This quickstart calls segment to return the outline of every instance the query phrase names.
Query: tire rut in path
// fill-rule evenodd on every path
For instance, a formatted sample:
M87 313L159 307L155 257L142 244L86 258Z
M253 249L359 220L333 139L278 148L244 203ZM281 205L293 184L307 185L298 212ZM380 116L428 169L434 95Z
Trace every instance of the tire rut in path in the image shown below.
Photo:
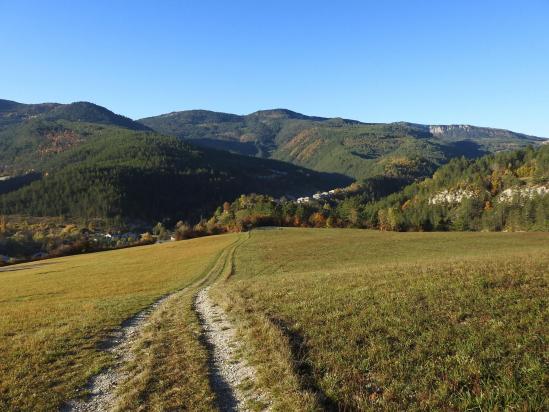
M238 245L242 243L237 241L220 253L208 274L200 280L189 286L161 297L151 305L122 323L121 327L111 333L108 339L101 344L101 349L111 353L115 359L114 363L91 378L84 388L90 394L87 399L73 399L68 401L60 408L60 412L103 412L115 409L117 401L117 387L129 379L129 377L123 366L134 360L134 354L132 348L155 311L160 310L162 305L172 299L176 299L185 293L204 284L209 284L218 278L232 258L232 254ZM262 398L243 391L237 387L248 379L253 379L256 371L241 361L236 362L239 367L226 365L234 362L237 344L234 338L235 331L221 308L212 304L207 294L209 286L199 290L195 303L195 308L204 326L217 323L220 319L224 319L224 323L220 330L215 326L211 329L212 335L217 339L210 340L209 333L205 331L212 373L212 385L218 399L220 411L244 411L244 403L253 399L258 400ZM211 355L217 352L215 348L221 348L221 358L216 358ZM227 369L232 371L230 379L225 378ZM220 347L218 339L221 335L223 343ZM222 365L220 369L215 369L215 365ZM215 359L221 359L221 363Z
M176 299L193 288L197 288L218 274L220 264L225 266L228 248L220 252L206 275L195 283L180 290L169 293L161 297L151 305L135 315L124 321L120 327L111 333L107 340L100 345L101 349L111 353L115 359L114 363L91 378L83 389L88 391L90 395L85 399L72 399L67 401L60 407L60 412L103 412L115 409L117 398L117 390L118 386L128 380L129 376L123 367L134 359L132 347L138 339L141 333L155 311L159 310L162 305L172 299Z
M211 383L217 398L218 406L221 412L245 411L249 410L246 405L250 403L259 404L267 404L265 396L251 389L247 389L243 387L251 387L256 378L256 369L239 357L239 352L242 346L236 337L236 330L221 307L213 303L208 294L210 286L199 290L195 300L195 307L202 324L205 343L209 353L210 361Z
M86 399L76 399L68 401L61 409L61 412L91 412L108 411L114 409L116 402L116 394L118 385L128 379L127 373L124 370L123 366L134 359L134 355L131 349L145 326L154 312L170 299L176 298L187 290L187 288L171 293L162 297L151 305L134 316L124 321L119 329L115 330L107 340L101 344L101 349L111 353L115 359L114 364L92 377L85 388L91 395Z

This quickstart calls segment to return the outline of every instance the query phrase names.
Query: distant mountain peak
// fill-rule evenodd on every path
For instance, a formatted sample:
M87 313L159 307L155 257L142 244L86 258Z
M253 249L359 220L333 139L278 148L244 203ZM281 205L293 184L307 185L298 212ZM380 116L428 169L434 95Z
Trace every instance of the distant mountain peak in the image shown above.
M22 106L22 104L14 101L2 99L0 99L0 112L3 112L13 110L21 106Z
M247 116L257 116L262 117L279 118L289 119L296 118L307 118L307 116L297 112L292 111L288 109L280 108L273 109L269 109L259 110L252 113Z
M162 115L145 118L139 120L143 125L150 121L154 122L158 119L167 119L171 121L182 122L193 124L220 122L226 122L239 121L243 117L238 115L201 109L195 109L193 110L174 111Z
M146 126L134 121L127 117L117 114L102 106L86 101L81 101L68 104L59 105L52 110L43 115L46 120L64 120L76 122L85 122L119 126L134 130L151 130Z
M289 119L308 120L312 120L319 121L328 120L328 118L312 116L308 116L288 109L280 108L271 109L259 110L246 116L249 117L256 117L268 119Z

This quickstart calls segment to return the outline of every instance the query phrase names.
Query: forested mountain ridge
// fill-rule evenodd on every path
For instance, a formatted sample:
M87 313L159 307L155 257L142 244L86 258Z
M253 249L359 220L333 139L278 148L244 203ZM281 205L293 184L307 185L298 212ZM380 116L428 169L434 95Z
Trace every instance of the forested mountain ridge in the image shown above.
M545 139L505 130L463 125L425 125L402 122L385 124L379 123L363 123L358 121L338 118L311 117L284 109L260 111L244 116L200 110L175 112L139 120L142 124L162 133L190 140L199 145L216 148L253 156L273 158L290 162L320 171L341 173L359 180L376 176L417 179L430 176L437 168L452 158L462 156L473 158L504 150L512 150L531 145L540 145Z
M124 116L115 113L103 107L93 103L87 102L75 102L68 104L51 103L31 104L25 104L7 100L0 99L0 127L33 119L40 119L52 121L61 120L94 123L108 125L114 125L127 128L134 130L150 130L149 128Z
M454 157L464 156L471 158L495 152L540 144L544 139L500 129L483 128L464 125L432 126L401 122L385 124L365 123L348 119L308 116L285 109L262 110L244 116L201 110L181 111L135 121L92 103L80 102L68 104L47 103L41 104L24 104L0 99L0 175L17 174L32 169L45 158L78 145L97 133L101 127L117 126L133 130L151 130L189 140L194 144L245 155L282 160L319 171L342 174L358 180L381 176L415 180L430 176L438 167Z
M74 216L87 218L102 217L124 220L135 219L146 221L184 219L193 220L210 213L217 204L240 194L258 191L276 196L299 194L307 191L325 189L350 182L347 178L316 172L274 160L253 158L209 149L194 147L176 138L164 136L151 132L143 132L114 127L99 128L97 133L78 145L44 159L39 163L41 175L37 180L0 196L0 214L25 214L37 216Z
M2 213L53 214L93 217L114 217L138 219L170 219L176 215L193 218L209 214L215 205L241 194L256 192L274 196L307 194L349 184L353 179L368 179L368 192L377 196L395 191L407 183L431 176L438 167L452 158L462 156L473 158L488 152L495 152L530 145L539 145L545 140L504 130L462 126L431 126L408 123L373 124L338 118L311 117L285 109L263 110L244 116L200 110L176 112L137 122L91 103L79 102L65 105L53 103L30 105L0 99L0 188ZM209 146L234 153L210 150ZM295 165L268 159L282 159ZM309 169L337 173L314 172Z
M549 145L545 144L535 149L530 147L516 151L499 153L482 157L476 160L454 159L434 173L433 177L412 185L379 201L366 206L364 212L370 221L375 222L381 229L396 230L523 230L548 230L549 214Z
M109 127L115 126L133 130L151 130L146 127L128 118L114 113L103 107L87 102L78 102L64 105L55 103L33 104L28 105L6 100L0 100L0 175L17 175L32 170L40 169L43 162L55 155L82 144L89 139L102 133L109 133Z

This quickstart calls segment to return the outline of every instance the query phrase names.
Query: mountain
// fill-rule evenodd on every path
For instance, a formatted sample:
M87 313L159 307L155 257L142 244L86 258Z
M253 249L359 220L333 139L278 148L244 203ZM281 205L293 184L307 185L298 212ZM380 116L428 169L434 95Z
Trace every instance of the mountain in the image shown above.
M462 125L425 125L402 122L385 124L365 123L349 119L313 117L283 109L257 111L245 116L199 110L176 112L138 120L143 124L158 132L193 141L197 145L225 150L246 155L283 160L319 171L340 173L359 180L377 176L418 179L430 176L437 168L452 158L462 156L474 158L490 153L541 144L545 139L504 130Z
M69 104L60 105L43 114L43 119L51 121L64 120L74 122L82 122L117 126L126 128L132 130L150 130L149 128L124 116L116 114L109 110L101 106L87 102L77 102Z
M60 105L56 103L30 104L24 104L8 100L0 99L0 127L2 127L29 119L37 116L53 109Z
M301 194L347 184L351 179L333 174L316 172L280 161L250 157L204 148L195 147L176 138L161 135L131 120L90 103L27 105L1 100L3 122L0 131L0 214L25 214L39 216L52 216L99 217L146 220L197 219L202 215L208 216L219 203L243 194L256 191L276 196Z
M48 103L28 105L0 99L0 213L17 213L39 215L62 215L152 220L183 218L193 219L209 215L214 207L241 194L256 192L275 196L308 194L338 186L348 185L354 179L368 179L376 182L376 193L387 193L387 186L393 191L412 181L429 176L441 165L458 156L473 158L489 153L543 143L543 139L502 130L463 126L432 126L407 123L374 124L345 119L308 116L285 109L263 110L244 116L199 110L172 113L136 122L92 103L82 102L67 104Z
M17 124L27 120L36 119L55 121L62 120L76 122L81 122L94 123L108 125L114 125L127 128L134 130L150 130L149 128L124 116L116 114L109 110L101 106L87 102L76 102L68 104L51 103L33 104L24 104L12 101L0 99L0 128L12 124Z
M68 104L47 103L41 104L23 104L6 100L0 100L0 175L17 175L33 169L39 168L42 162L52 156L79 145L92 136L103 133L110 127L115 126L138 131L150 130L149 128L126 117L114 113L103 107L87 102L79 102Z
M433 177L406 187L401 191L390 195L384 199L367 205L364 210L365 220L382 229L399 230L549 230L549 145L545 144L535 149L529 148L489 155L473 160L462 158L452 160L434 173Z

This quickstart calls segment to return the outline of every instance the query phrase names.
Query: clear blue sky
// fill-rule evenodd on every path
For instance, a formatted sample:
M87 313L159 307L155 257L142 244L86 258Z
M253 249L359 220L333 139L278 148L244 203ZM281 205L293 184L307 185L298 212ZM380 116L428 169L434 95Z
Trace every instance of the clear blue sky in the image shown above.
M244 114L260 109L282 107L313 115L345 117L374 122L407 121L438 124L461 123L499 127L549 137L549 0L501 0L301 1L121 1L48 1L0 0L0 97L28 103L49 101L66 102L85 100L94 102L135 119L176 110L200 108Z

